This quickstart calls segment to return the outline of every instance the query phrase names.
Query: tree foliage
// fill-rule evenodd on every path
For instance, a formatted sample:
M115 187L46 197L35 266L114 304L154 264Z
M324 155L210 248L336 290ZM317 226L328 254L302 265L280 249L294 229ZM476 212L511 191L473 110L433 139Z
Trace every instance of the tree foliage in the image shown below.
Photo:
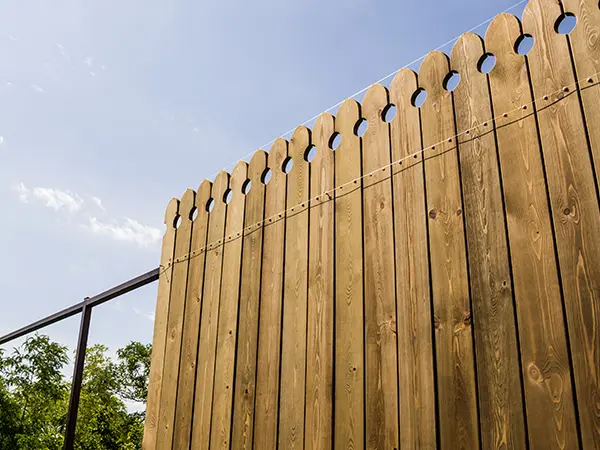
M6 357L0 350L0 449L37 450L41 449L62 450L69 401L70 381L64 374L70 370L67 348L51 341L47 336L37 335L29 338L10 355ZM144 412L130 411L136 403L145 404L149 371L151 346L133 342L118 350L116 361L108 357L108 347L98 344L87 349L77 423L75 448L83 450L124 449L129 450L140 449L143 431Z

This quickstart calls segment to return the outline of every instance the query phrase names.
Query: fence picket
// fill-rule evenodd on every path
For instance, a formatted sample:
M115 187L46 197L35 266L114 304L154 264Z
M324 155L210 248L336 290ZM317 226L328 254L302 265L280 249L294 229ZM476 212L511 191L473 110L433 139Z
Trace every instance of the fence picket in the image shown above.
M575 79L572 68L567 38L555 32L555 22L562 12L560 5L549 0L531 0L524 11L523 30L537 37L536 44L528 55L535 99L547 94L549 99L536 102L543 155L546 168L565 304L580 422L581 440L584 448L600 448L600 354L597 349L600 337L600 215L594 177L577 90L573 85ZM567 443L576 443L577 436L567 436Z
M368 127L363 139L362 161L364 174L368 174L363 183L364 263L365 315L366 393L367 449L399 448L398 426L397 327L396 311L393 213L390 168L375 173L371 173L391 162L389 126L383 119L382 115L389 102L387 89L380 85L375 85L368 90L363 101L363 114L368 122Z
M254 429L254 449L272 450L277 448L278 413L280 376L282 309L284 252L285 244L285 215L287 191L287 177L281 168L288 155L288 143L283 139L277 139L268 153L268 164L271 171L271 178L266 187L265 202L265 217L267 221L264 225L260 315Z
M228 448L230 444L235 361L241 268L243 239L236 234L244 227L245 202L246 197L241 190L247 178L247 162L241 161L233 169L230 180L231 199L227 206L225 237L223 241L223 262L218 321L216 358L215 367L215 380L213 398L213 406L211 416L211 448Z
M455 126L452 93L443 89L443 82L450 70L448 57L440 52L432 52L423 61L419 77L420 86L427 91L427 98L421 108L423 144L426 148L436 144L435 150L429 150L425 156L425 171L427 190L432 287L435 328L439 414L441 418L440 429L441 448L479 449L478 425L471 310L469 292L460 179L456 139L447 140L456 133Z
M257 358L259 312L261 281L261 265L263 246L263 226L254 226L264 219L265 201L265 186L262 182L261 178L267 166L267 153L259 149L253 156L248 166L248 177L250 184L250 190L246 196L246 211L244 221L242 270L241 278L237 352L236 359L237 363L235 379L233 429L231 449L245 449L252 448Z
M151 367L149 377L146 417L142 446L144 450L153 450L157 448L157 443L161 394L168 319L173 266L172 265L176 239L176 231L174 224L178 214L179 204L179 199L172 199L168 204L165 214L165 220L166 230L162 242L160 269L152 346Z
M596 176L600 175L600 129L597 125L600 121L600 41L597 37L600 33L600 10L599 3L594 0L563 0L563 10L576 16L577 24L568 37L576 72L576 78L582 83L577 86L580 93L585 116L587 131L590 141L595 168Z
M306 341L308 270L308 234L309 230L308 201L310 197L309 163L305 160L305 153L311 144L311 133L307 127L298 127L289 142L289 156L293 162L293 166L288 174L287 197L285 253L282 339L279 420L279 447L291 449L304 448L304 428L306 351Z
M334 202L323 195L310 204L309 221L308 316L307 329L306 430L305 449L327 450L332 448L333 380L334 292ZM334 154L329 145L330 139L335 131L334 117L328 114L323 114L314 125L313 140L316 149L314 158L310 164L311 176L311 193L319 193L332 190L335 186L334 174Z
M221 171L214 180L212 191L212 199L214 206L210 213L208 237L208 245L206 252L204 288L199 344L193 417L191 447L195 449L208 449L209 447L216 352L217 336L217 327L221 286L226 205L222 199L229 184L229 176L227 172Z
M184 261L175 264L173 268L169 311L165 349L165 353L160 406L159 425L157 443L158 448L172 448L173 440L178 379L180 355L182 338L185 304L189 261L186 257L190 250L193 225L190 217L195 201L195 192L189 188L182 196L179 206L177 236L174 255L175 261L185 257Z
M435 379L432 320L425 190L422 154L393 166L393 187L396 254L396 278L398 322L398 362L400 409L400 429L401 449L436 449L436 416ZM411 104L412 97L418 88L417 74L411 70L405 68L395 76L390 87L390 102L396 106L397 112L390 125L391 133L392 161L398 161L410 156L421 148L421 126L419 109Z
M335 120L335 129L341 138L339 146L334 153L336 186L346 185L346 189L335 192L335 329L335 387L336 399L334 407L335 420L334 447L339 450L364 448L364 331L362 217L362 187L361 138L355 134L356 127L361 117L360 105L354 100L347 100L341 106ZM353 185L347 185L355 179L359 180Z
M175 422L173 448L184 450L189 448L191 431L194 391L196 376L197 355L203 292L205 252L200 251L206 244L209 220L209 214L205 206L210 199L212 184L209 180L204 180L199 187L195 199L195 206L197 215L193 222L191 250L188 271L187 288L180 361Z
M516 330L504 213L492 113L487 76L478 69L478 62L485 52L482 38L472 33L468 33L461 36L454 46L451 55L451 67L460 74L461 81L453 92L455 101L456 120L458 132L476 127L469 135L462 135L458 138L461 176L463 193L471 292L473 308L481 428L492 432L482 434L482 447L487 448L520 449L526 446Z

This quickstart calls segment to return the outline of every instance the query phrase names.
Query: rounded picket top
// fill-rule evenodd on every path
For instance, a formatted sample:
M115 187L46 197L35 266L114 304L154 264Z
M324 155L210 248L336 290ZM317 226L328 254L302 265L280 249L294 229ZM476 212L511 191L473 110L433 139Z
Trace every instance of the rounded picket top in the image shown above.
M197 190L196 199L196 204L198 208L203 205L209 200L211 196L212 186L212 182L206 179L202 181Z
M506 13L502 13L495 17L490 24L485 35L485 46L487 51L495 55L497 58L501 55L505 55L510 54L517 55L515 47L516 42L522 34L522 28L521 21L514 15Z
M478 69L479 62L485 52L484 43L483 38L477 34L472 32L467 32L459 37L452 49L450 57L451 65L452 69L460 74L465 74L466 79L473 76L481 75L481 73Z
M390 85L390 102L396 105L400 109L406 109L406 107L410 106L413 98L419 88L418 83L418 75L414 70L407 68L403 68L394 77Z
M172 225L174 224L177 218L179 209L179 205L180 201L176 198L172 198L169 202L165 212L165 217L164 222L167 227L167 232L169 229L173 229Z
M320 115L313 126L313 142L316 148L315 160L321 158L329 152L333 150L333 148L331 144L336 135L335 126L335 117L329 113L325 112Z
M342 147L344 139L350 139L352 135L355 135L355 129L357 124L361 119L361 106L355 99L347 99L341 105L337 113L335 123L336 130L342 137Z
M239 199L243 197L242 188L248 177L248 164L244 161L239 161L234 168L231 175L230 180L230 184L229 188L232 193L232 198L231 202L235 202Z
M250 161L248 168L248 179L252 181L252 183L257 183L261 181L262 175L267 167L268 155L266 151L259 149L253 155Z
M550 0L530 0L527 4L523 12L523 26L524 32L530 34L537 39L546 41L545 46L551 46L551 42L557 39L564 42L564 36L559 35L555 27L557 21L563 14L561 6L561 2Z
M271 175L273 179L279 178L281 175L286 176L282 169L284 163L288 157L288 151L289 143L286 139L282 138L278 138L272 145L268 154L268 166L271 170Z
M227 171L221 170L215 178L214 183L213 181L212 197L214 201L214 207L212 210L214 211L224 206L226 203L223 201L225 194L229 187L230 175Z
M427 91L427 100L438 98L446 92L443 87L443 83L450 70L450 61L448 56L442 52L437 50L429 53L424 59L419 71L419 76L420 86Z
M196 193L193 189L189 188L184 192L181 198L179 208L179 214L178 214L181 218L182 222L191 221L191 215L195 207L195 203Z
M384 121L383 114L389 103L388 91L386 87L380 84L373 84L367 91L363 99L362 105L363 115L368 121L370 125L378 121Z
M292 158L294 164L301 164L306 162L304 159L304 153L311 144L311 133L310 129L303 125L299 125L294 131L290 140L289 147L289 157Z

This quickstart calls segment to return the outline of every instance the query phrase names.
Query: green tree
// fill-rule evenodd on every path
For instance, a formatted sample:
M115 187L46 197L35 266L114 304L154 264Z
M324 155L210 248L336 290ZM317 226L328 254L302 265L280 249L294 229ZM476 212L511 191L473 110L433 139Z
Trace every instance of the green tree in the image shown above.
M49 337L37 335L28 339L7 358L0 351L0 449L40 449L57 450L62 448L68 405L70 382L64 377L64 370L69 361L66 348L50 341ZM85 450L122 449L131 450L140 449L143 432L144 412L129 412L125 402L145 402L149 371L151 346L132 341L124 348L117 350L117 360L113 361L108 355L108 347L98 344L87 349L84 369L76 435L75 448Z

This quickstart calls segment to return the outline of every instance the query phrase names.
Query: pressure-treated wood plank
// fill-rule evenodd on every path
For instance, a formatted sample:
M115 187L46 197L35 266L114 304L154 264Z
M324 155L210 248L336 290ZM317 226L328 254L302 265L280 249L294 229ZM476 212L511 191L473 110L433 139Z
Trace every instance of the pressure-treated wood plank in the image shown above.
M283 139L277 139L271 148L268 157L268 164L271 170L271 178L266 187L265 208L265 219L263 247L259 334L254 427L254 449L272 450L277 448L278 411L279 397L279 372L281 353L281 323L283 284L283 274L285 235L285 216L282 212L286 209L286 192L287 176L281 169L288 152L288 143Z
M197 357L204 278L204 270L205 254L203 250L207 243L207 236L209 220L209 214L206 208L206 204L210 198L212 185L208 180L204 180L199 187L195 199L195 204L197 215L193 222L193 226L190 258L188 270L187 287L179 373L173 447L175 449L188 450L190 443L193 403L196 374Z
M596 125L600 123L600 34L600 7L597 0L563 0L564 10L575 15L577 19L577 24L570 34L570 43L576 71L576 81L580 81L578 88L580 92L595 166L596 176L600 175L600 128Z
M309 230L308 201L310 194L309 163L304 159L305 152L311 144L310 129L301 126L295 130L289 144L289 154L294 164L288 175L284 277L283 318L282 336L279 426L279 447L289 449L304 448L304 429L306 350L307 297L308 285L308 236Z
M168 204L165 215L166 230L163 239L160 266L160 270L154 328L152 352L147 401L147 407L143 441L143 450L153 450L157 448L157 437L159 418L163 371L165 352L173 266L172 265L176 239L176 231L174 223L178 213L179 199L172 199Z
M261 265L263 245L263 224L265 205L265 186L261 181L261 177L267 166L267 153L259 149L253 156L248 166L248 178L251 184L250 189L246 196L246 211L244 221L242 275L240 290L240 302L234 400L233 431L231 449L252 449L255 398L259 313L261 286Z
M532 85L535 99L548 95L547 106L542 99L537 104L543 155L546 169L565 303L577 398L582 444L584 448L600 448L600 442L600 292L600 215L593 171L577 91L572 87L566 89L574 80L567 39L554 31L556 18L561 14L561 6L549 0L531 0L524 12L523 25L524 31L537 37L536 44L528 55L530 64ZM575 444L576 435L569 438Z
M193 419L192 428L192 449L209 449L215 365L217 337L217 331L223 260L223 243L225 228L226 203L222 200L229 183L229 176L227 172L221 171L214 180L212 191L214 206L210 214L209 222L208 241L206 252L204 289L197 368Z
M421 108L423 144L425 148L436 145L435 150L428 150L425 155L425 168L427 191L432 287L434 312L440 427L440 441L442 449L479 449L478 424L475 382L471 311L469 294L460 181L456 145L452 94L443 88L442 83L450 69L447 55L437 51L429 54L422 64L419 76L420 85L427 91L427 99Z
M459 133L477 126L469 135L462 134L459 138L460 169L463 192L472 304L475 321L474 326L481 428L486 431L482 436L482 447L489 449L521 449L526 447L526 440L515 319L503 203L487 76L478 70L478 62L485 52L481 37L473 33L466 33L460 37L452 49L451 58L451 68L460 74L461 80L454 92L456 124Z
M182 196L179 206L179 216L180 216L174 255L174 262L166 341L160 405L159 424L157 443L158 448L171 448L173 443L174 426L180 356L183 327L189 260L187 256L190 251L193 225L190 217L195 201L195 192L189 188Z
M338 449L364 449L364 315L363 292L362 205L362 188L361 138L355 134L355 127L361 117L360 106L355 100L346 100L341 106L335 120L335 129L342 139L335 153L335 179L337 187L357 179L356 183L335 192L335 304L335 399L334 412L335 416L334 447Z
M396 278L398 322L398 362L400 409L400 436L402 449L436 449L435 372L434 368L433 337L425 190L422 155L418 154L417 158L405 159L393 167L393 184L396 262ZM422 148L420 117L419 109L411 105L411 100L418 87L416 72L404 68L394 78L390 87L390 100L397 108L396 116L390 124L391 134L392 160L397 161L412 155Z
M489 75L494 110L504 198L506 210L519 334L521 363L526 406L529 443L531 449L559 449L566 443L565 436L574 434L576 427L563 311L546 187L535 118L531 104L532 100L528 72L525 57L514 52L514 43L521 34L520 21L512 15L502 14L492 21L485 37L486 50L497 56L496 65Z
M229 448L230 443L235 361L236 348L240 282L243 240L239 237L244 227L245 202L246 198L241 188L247 179L248 164L244 161L240 161L233 170L230 179L231 199L227 207L225 238L223 246L223 261L219 318L218 322L216 360L215 367L215 382L214 386L211 433L211 448Z
M382 114L388 103L388 94L386 88L380 85L374 85L367 92L363 101L363 114L368 122L368 127L363 139L362 165L363 173L368 174L363 181L364 270L366 349L366 399L367 449L395 448L399 447L398 424L398 397L395 276L393 214L390 167L371 175L371 172L391 163L389 126L382 118Z
M313 141L316 151L311 167L310 191L312 198L319 196L310 206L310 213L308 287L308 301L306 393L306 449L323 450L331 449L333 444L333 366L334 300L334 202L322 193L334 189L334 153L328 144L335 131L334 117L325 113L319 117L313 128Z

